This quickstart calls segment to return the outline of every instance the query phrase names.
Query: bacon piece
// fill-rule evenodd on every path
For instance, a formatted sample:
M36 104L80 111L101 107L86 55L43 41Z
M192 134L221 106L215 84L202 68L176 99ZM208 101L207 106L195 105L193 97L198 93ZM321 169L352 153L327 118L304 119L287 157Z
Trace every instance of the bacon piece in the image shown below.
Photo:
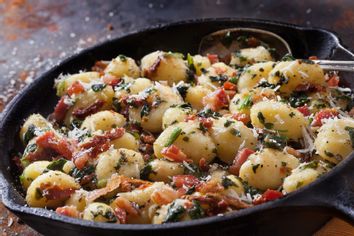
M140 137L140 139L143 143L152 144L155 142L155 138L151 133L143 132Z
M117 207L114 209L114 213L117 218L118 219L120 224L126 224L127 220L127 213L124 209Z
M248 115L244 113L238 112L240 113L234 113L232 116L232 118L238 121L240 121L244 124L247 125L250 121L251 120L249 115Z
M311 113L307 105L303 105L305 106L297 107L297 110L301 112L304 116L308 116L312 114Z
M112 203L121 209L126 210L124 211L130 215L137 216L139 214L138 210L134 207L130 201L122 197L117 197Z
M339 113L335 108L327 108L323 109L316 114L313 121L311 125L316 127L318 126L322 126L323 123L322 122L323 119L327 119L336 117L340 114Z
M47 131L36 139L36 144L40 147L44 149L49 149L53 150L64 157L69 160L72 158L73 149L70 144L67 140L63 138L59 138L55 135L53 131Z
M102 79L103 79L103 82L108 85L113 86L114 86L118 85L121 80L121 79L116 77L116 76L109 74L105 74Z
M198 187L197 185L197 191L198 191L204 194L209 193L216 193L220 192L224 190L224 187L219 184L219 183L214 180L211 180L205 183L202 182Z
M85 108L79 108L73 111L72 114L74 116L79 119L83 119L90 115L95 113L99 111L103 106L105 102L101 100L96 100L94 103L89 106Z
M85 91L85 89L82 84L78 81L76 81L68 88L67 93L70 97L71 96L74 94L79 94Z
M113 174L108 181L106 187L98 189L96 189L88 193L88 194L86 197L86 201L88 202L92 202L100 197L105 195L108 193L113 191L117 189L121 186L122 180L122 176L121 176L117 174Z
M183 186L190 188L199 186L201 182L200 181L198 178L192 175L177 175L172 177L172 185L176 187L177 188L183 188Z
M62 215L71 217L76 218L80 218L80 213L77 209L76 206L62 206L64 207L60 207L56 208L56 213Z
M227 81L223 84L223 88L226 90L232 90L236 91L237 87L236 84L232 83L228 81Z
M65 98L66 100L67 96L62 96L58 103L57 104L54 109L54 111L52 115L55 121L59 123L61 123L64 119L66 115L66 114L70 107L69 105L65 103Z
M76 189L72 188L70 188L64 189L56 185L52 185L52 183L46 184L48 183L42 183L39 188L41 192L42 196L49 200L64 200L68 198L74 193Z
M338 75L336 74L332 74L332 76L328 79L327 83L329 87L338 87L340 80Z
M207 56L211 64L217 63L219 61L218 56L217 54L207 54Z
M267 189L260 197L254 200L253 199L253 204L258 205L266 202L275 200L279 198L283 197L283 194L277 190Z
M198 118L200 122L205 128L209 129L211 128L213 124L213 120L210 118L200 117Z
M307 59L312 60L318 60L318 57L316 56L311 56Z
M151 78L157 70L162 60L163 59L159 56L156 60L149 68L144 70L144 76L148 77L146 78Z
M93 71L95 71L101 74L105 73L104 72L104 71L108 65L108 63L104 61L103 61L99 60L101 61L96 61L94 65L91 69Z
M98 135L94 136L91 140L80 145L81 150L77 152L74 156L74 162L75 166L79 169L82 169L90 159L95 158L98 154L103 152L109 149L111 141L119 138L123 136L125 132L125 128L116 128L114 129L106 132L102 135Z
M188 115L185 119L186 122L196 120L197 118L198 117L194 114L190 115Z
M202 101L204 106L208 106L211 110L216 111L220 110L220 109L225 107L228 106L228 102L229 103L227 95L224 89L222 88L220 89L218 89L212 93L204 97L203 96L203 101Z
M165 147L161 152L162 155L168 159L175 162L181 162L185 161L188 163L194 162L190 159L186 157L188 156L180 150L176 145L170 145L169 147Z
M284 151L291 155L292 155L298 158L302 158L302 154L298 151L291 147L287 146L284 148Z
M255 152L254 150L247 148L243 148L245 149L240 150L237 154L234 160L233 159L233 163L229 168L229 172L235 175L238 175L241 167L244 162L247 161L248 157Z
M203 171L208 171L209 169L209 167L206 162L205 158L201 158L199 161L199 168Z
M155 203L159 205L164 205L168 204L172 202L180 196L179 192L176 191L171 188L168 187L157 190L155 190L151 195L151 200Z
M219 194L220 193L208 193L204 195L186 195L183 197L191 201L196 200L200 202L202 206L205 206L206 215L209 216L217 215L217 214L225 212L226 209L230 207L231 208L235 210L248 208L252 206L242 201L238 198L235 198Z

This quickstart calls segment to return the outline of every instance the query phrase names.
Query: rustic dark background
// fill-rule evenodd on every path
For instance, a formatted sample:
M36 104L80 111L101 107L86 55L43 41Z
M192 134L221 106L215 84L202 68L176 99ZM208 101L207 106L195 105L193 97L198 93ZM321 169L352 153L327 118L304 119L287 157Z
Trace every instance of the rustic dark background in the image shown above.
M0 111L19 90L32 81L39 75L70 55L95 44L151 25L195 18L222 17L256 18L260 19L275 20L313 27L321 27L337 32L347 47L354 50L354 0L241 0L237 1L225 0L159 0L155 1L137 0L119 0L115 1L95 0L88 1L74 0L0 0ZM4 208L0 202L0 234L5 235L38 235L26 226Z

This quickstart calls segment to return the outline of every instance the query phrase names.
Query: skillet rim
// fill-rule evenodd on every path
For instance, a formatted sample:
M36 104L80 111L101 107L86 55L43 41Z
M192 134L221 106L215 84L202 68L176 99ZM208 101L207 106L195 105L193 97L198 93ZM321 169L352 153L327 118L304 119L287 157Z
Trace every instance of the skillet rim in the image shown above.
M159 225L149 224L115 224L94 222L77 219L57 214L53 211L39 208L32 208L15 202L10 195L12 191L18 192L11 181L6 180L3 174L3 170L0 171L0 186L2 201L5 206L12 211L19 214L23 213L49 220L57 221L75 226L81 226L98 229L123 230L132 230L136 231L149 230L158 230L177 229L186 227L201 226L208 224L234 220L246 216L268 210L284 207L290 207L285 204L289 199L293 199L305 194L314 187L320 185L325 181L333 177L344 169L348 162L353 161L354 153L351 153L347 158L336 166L334 170L321 177L314 182L280 199L238 211L234 211L222 216L214 216L193 220ZM208 18L190 19L164 24L158 24L131 31L124 34L113 39L99 43L74 54L57 64L49 70L41 75L30 84L21 90L7 105L3 111L0 118L0 131L2 131L8 122L10 114L21 100L22 95L34 89L40 81L45 79L57 70L69 63L70 61L105 45L134 35L138 35L144 32L153 32L162 30L166 28L197 23L234 22L266 24L274 26L287 27L301 31L311 30L323 33L333 38L336 47L330 50L339 48L344 49L345 53L353 55L341 42L340 38L333 32L323 28L313 27L305 27L293 24L269 20L242 18L225 17L223 18ZM319 207L326 208L333 208L329 205L327 206L319 205Z

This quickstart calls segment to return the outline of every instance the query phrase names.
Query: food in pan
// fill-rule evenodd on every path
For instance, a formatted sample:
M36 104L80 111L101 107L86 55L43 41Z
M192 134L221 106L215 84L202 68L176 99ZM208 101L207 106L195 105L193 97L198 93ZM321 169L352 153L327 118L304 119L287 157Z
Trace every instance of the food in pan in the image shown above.
M160 51L153 52L136 61L122 54L110 61L98 61L91 70L72 75L61 75L54 86L60 99L52 114L46 118L39 114L33 114L25 121L20 131L20 137L25 147L19 165L23 170L20 181L26 193L26 201L29 206L53 209L59 214L87 220L120 224L157 224L183 221L224 214L278 199L314 181L347 157L354 149L353 93L349 88L339 87L339 76L333 72L325 73L314 61L297 59L287 55L280 61L273 61L272 50L261 45L236 52L227 60L221 61L218 55L203 56Z

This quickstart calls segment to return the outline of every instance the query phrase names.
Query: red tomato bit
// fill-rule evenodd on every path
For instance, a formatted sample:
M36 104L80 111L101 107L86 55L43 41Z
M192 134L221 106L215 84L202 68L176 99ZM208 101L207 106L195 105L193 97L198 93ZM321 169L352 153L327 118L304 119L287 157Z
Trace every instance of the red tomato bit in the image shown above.
M248 157L255 152L254 150L247 148L243 148L245 149L240 150L237 154L234 160L232 165L229 168L229 172L235 175L238 175L239 173L239 171L243 163L247 161Z

